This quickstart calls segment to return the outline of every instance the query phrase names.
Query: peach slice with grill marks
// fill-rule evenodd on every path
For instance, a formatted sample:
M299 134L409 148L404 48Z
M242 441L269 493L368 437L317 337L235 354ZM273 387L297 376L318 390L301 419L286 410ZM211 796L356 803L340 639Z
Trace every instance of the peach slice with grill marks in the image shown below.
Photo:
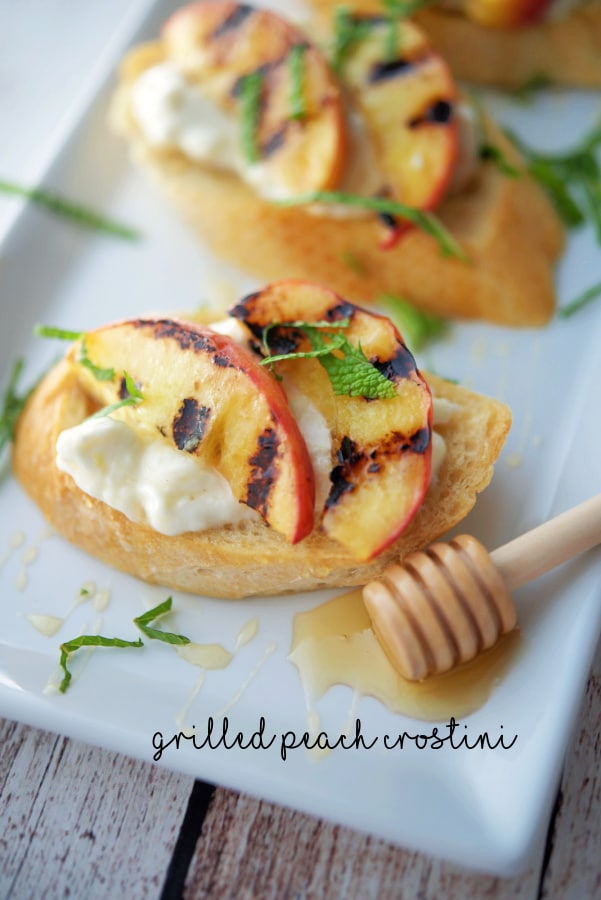
M86 391L102 407L127 397L125 371L143 394L143 400L112 413L135 427L144 428L181 451L200 458L223 474L237 500L256 510L270 526L295 544L311 531L314 523L314 474L306 445L288 406L286 396L275 378L259 364L254 354L228 337L196 324L169 319L136 319L105 326L84 335L86 356L96 367L115 372L110 380L102 380L82 362L81 343L74 345L69 356Z
M340 91L325 59L301 31L270 11L232 2L208 1L185 6L166 22L162 35L168 57L200 92L226 112L242 117L243 80L256 72L260 79L258 111L255 134L256 164L261 166L261 178L257 180L257 189L270 196L285 196L334 187L339 180L345 162L346 144L344 116ZM302 99L301 112L294 116L294 94ZM297 62L298 82L292 73L294 66L291 56L300 52Z
M553 0L468 0L465 4L465 14L472 20L488 27L505 28L513 28L533 24L541 20L550 6Z
M308 282L284 281L273 284L241 301L229 313L245 323L261 344L266 326L274 322L330 322L334 331L342 320L348 320L348 326L341 329L351 344L361 347L366 357L396 387L396 397L384 399L368 399L362 396L335 395L327 373L317 360L294 359L275 364L285 383L290 379L298 390L305 393L323 414L332 434L333 463L330 475L331 486L323 514L322 525L327 534L341 543L359 560L374 558L399 536L418 510L429 484L431 464L432 401L430 392L394 325L388 319L347 302L330 290ZM291 326L276 326L268 332L268 352L272 355L311 348L302 330Z
M458 151L458 126L454 112L456 89L448 66L442 57L433 51L424 33L410 22L403 20L396 29L394 53L386 55L386 36L391 24L385 20L368 17L364 20L371 25L367 35L350 49L343 62L341 74L362 117L374 149L375 156L384 179L386 194L399 202L418 209L431 210L437 206L449 186Z

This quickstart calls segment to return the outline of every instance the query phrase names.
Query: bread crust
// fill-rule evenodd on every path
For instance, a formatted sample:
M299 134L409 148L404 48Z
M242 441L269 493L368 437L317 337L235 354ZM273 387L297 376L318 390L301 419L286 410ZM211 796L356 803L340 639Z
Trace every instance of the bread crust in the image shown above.
M510 425L511 415L506 406L433 376L425 376L435 394L458 405L449 423L439 428L446 441L447 452L436 482L431 485L424 503L402 536L376 560L361 565L340 545L317 529L295 546L260 521L167 537L127 518L123 514L82 492L71 478L56 467L56 442L60 432L79 423L94 410L77 377L75 367L65 358L44 379L31 396L18 422L12 458L14 474L53 527L70 542L111 566L143 580L177 590L218 597L237 598L362 584L377 576L388 563L432 542L463 518L473 506L478 493L487 486Z
M535 79L544 78L553 83L590 88L601 87L601 3L575 9L566 19L544 22L524 28L504 29L485 28L463 16L438 9L425 10L416 18L431 37L434 45L445 56L457 77L470 81L510 89L519 89Z
M512 89L521 88L533 79L543 77L554 83L591 88L601 86L601 3L591 3L575 9L564 19L545 21L529 26L502 29L482 26L457 11L435 7L416 12L415 20L429 35L434 45L445 58L458 78L477 83ZM371 13L383 8L379 0L351 0L347 5L353 10ZM330 16L338 0L310 0L310 5L322 14Z
M130 85L142 71L164 58L159 42L131 50L122 65L120 83L112 103L111 120L114 130L127 140L134 162L143 169L184 217L200 238L219 256L264 279L306 278L323 283L355 303L371 303L384 293L402 295L416 305L440 316L487 320L499 324L528 327L545 325L553 314L555 302L553 266L563 247L563 228L540 187L530 177L509 178L492 163L483 163L471 186L444 201L435 212L465 250L470 263L443 256L435 240L417 228L409 230L392 250L381 250L382 228L375 216L343 218L314 215L300 208L281 208L262 199L235 175L190 162L182 153L150 147L130 115ZM491 126L491 140L502 148L507 157L519 166L519 156L503 135Z

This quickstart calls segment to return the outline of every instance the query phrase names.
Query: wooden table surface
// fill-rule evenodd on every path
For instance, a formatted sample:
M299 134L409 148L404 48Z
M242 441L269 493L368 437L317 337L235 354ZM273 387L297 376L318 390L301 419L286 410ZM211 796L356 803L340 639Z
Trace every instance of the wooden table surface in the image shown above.
M599 651L584 701L580 724L569 751L544 851L523 877L507 880L465 872L442 862L255 799L17 723L0 720L0 898L174 898L183 897L254 898L448 898L567 898L585 900L601 897L601 780L598 773L601 745L601 655ZM115 30L115 24L141 0L109 0L80 5L69 0L23 0L18 4L0 0L0 120L11 122L11 140L0 147L3 173L27 183L35 180L49 157L57 123ZM10 210L5 210L0 226L8 223Z
M601 645L586 690L580 722L569 750L543 853L522 876L506 880L462 870L430 857L396 848L384 841L181 775L10 721L0 721L0 900L31 898L178 898L355 898L395 898L427 900L476 898L534 900L594 900L601 897Z

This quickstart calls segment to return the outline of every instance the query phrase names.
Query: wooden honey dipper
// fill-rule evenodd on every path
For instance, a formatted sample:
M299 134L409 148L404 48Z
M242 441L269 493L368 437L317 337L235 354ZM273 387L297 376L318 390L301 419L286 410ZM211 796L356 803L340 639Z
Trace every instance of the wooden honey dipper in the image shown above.
M458 665L467 662L497 642L502 635L514 629L517 624L517 613L509 592L601 543L601 493L502 546L490 554L474 537L464 534L447 543L436 543L426 550L410 554L399 564L388 567L379 578L363 587L363 597L375 634L393 665L405 679L414 681L444 673Z

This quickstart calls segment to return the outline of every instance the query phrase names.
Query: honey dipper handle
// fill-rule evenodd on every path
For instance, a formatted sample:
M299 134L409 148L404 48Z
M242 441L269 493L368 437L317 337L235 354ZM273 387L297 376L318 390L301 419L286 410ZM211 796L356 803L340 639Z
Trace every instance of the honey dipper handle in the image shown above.
M504 580L509 591L521 586L567 561L601 543L601 493L500 547L490 554L491 558Z

